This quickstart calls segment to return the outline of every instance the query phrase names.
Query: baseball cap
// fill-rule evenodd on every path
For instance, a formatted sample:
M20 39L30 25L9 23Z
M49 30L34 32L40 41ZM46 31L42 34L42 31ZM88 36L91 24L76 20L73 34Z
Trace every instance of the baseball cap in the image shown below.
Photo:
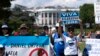
M3 29L4 28L8 28L8 25L2 25L1 29L2 28Z
M28 29L27 25L25 24L21 24L19 28L20 29L24 28Z
M59 23L56 23L56 27L59 27Z

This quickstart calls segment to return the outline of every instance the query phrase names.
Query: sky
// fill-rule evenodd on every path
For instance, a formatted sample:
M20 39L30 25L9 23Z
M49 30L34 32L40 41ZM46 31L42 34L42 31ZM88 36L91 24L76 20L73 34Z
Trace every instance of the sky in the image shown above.
M13 8L15 4L24 5L22 6L27 6L28 8L32 7L36 7L40 6L44 7L42 6L57 6L58 5L63 6L74 7L78 7L83 4L86 3L93 3L93 0L16 0L11 2L12 4L11 8L12 6Z

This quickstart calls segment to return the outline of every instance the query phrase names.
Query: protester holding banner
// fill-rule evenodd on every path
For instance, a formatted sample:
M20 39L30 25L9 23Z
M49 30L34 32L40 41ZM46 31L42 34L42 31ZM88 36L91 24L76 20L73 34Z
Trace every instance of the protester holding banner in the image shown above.
M6 49L2 46L4 45L0 45L0 56L4 56L5 50Z
M48 36L49 34L49 27L48 26L44 26L43 29L43 30L40 34L40 36Z
M100 39L100 31L96 31L96 38L99 39Z
M7 56L9 55L5 53L5 49L4 45L0 44L0 56Z
M55 56L55 53L53 49L53 45L52 41L51 34L49 31L49 27L48 26L44 26L43 29L43 30L40 34L40 36L49 36L51 41L50 44L50 56ZM39 55L42 51L40 50L38 51ZM53 28L52 31L54 30Z
M7 24L3 24L1 27L1 36L7 36L11 35L11 30L8 26Z
M69 37L68 35L65 39L65 44L64 55L67 56L78 56L78 47L79 41L82 39L79 37L82 37L82 31L81 29L81 33L77 36L74 35L74 27L70 26L68 27L68 31ZM82 28L82 27L81 26L81 28Z
M55 56L56 54L54 50L54 39L52 38L55 34L57 31L55 27L52 27L51 30L51 38L50 36L51 40L50 38L51 42L51 45L50 43L51 48L50 53L51 51L51 56Z
M68 28L69 37L66 37L65 44L64 54L67 56L78 56L77 41L78 41L76 36L74 36L74 28L70 27L71 28Z
M67 35L67 33L65 34L65 32L63 30L62 25L61 27L60 22L56 24L56 29L57 31L56 32L52 34L52 38L54 39L54 49L56 53L56 56L64 56L64 43L63 36L62 35Z
M52 27L51 30L51 42L53 46L54 44L54 39L52 38L55 34L57 31L55 27Z
M30 35L28 31L29 28L28 28L26 24L21 24L19 28L18 27L19 31L19 35L22 36L29 36Z
M88 32L88 33L86 37L86 38L90 38L95 39L96 37L95 31L92 31Z
M87 38L98 39L100 39L100 31L92 32L92 31L88 33Z

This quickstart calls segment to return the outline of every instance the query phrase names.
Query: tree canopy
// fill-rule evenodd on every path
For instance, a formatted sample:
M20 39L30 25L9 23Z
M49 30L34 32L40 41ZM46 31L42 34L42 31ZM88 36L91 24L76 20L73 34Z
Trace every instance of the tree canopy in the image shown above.
M82 6L80 6L80 18L82 19L83 23L94 23L94 8L93 4L85 4Z
M0 0L0 20L3 19L4 20L8 20L9 17L11 13L9 9L11 5L10 1L12 0Z

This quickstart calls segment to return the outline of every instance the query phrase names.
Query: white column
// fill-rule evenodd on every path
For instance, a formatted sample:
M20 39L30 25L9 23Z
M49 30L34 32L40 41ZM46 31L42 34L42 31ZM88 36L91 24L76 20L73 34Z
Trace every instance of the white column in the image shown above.
M57 24L57 11L55 14L56 18L55 16L55 21Z
M36 20L38 27L41 23L40 20L42 19L39 19L39 14L38 12L38 17L35 18L37 18Z
M37 22L40 24L42 24L42 21L41 23L42 19L41 14L39 14L37 18L38 18Z

